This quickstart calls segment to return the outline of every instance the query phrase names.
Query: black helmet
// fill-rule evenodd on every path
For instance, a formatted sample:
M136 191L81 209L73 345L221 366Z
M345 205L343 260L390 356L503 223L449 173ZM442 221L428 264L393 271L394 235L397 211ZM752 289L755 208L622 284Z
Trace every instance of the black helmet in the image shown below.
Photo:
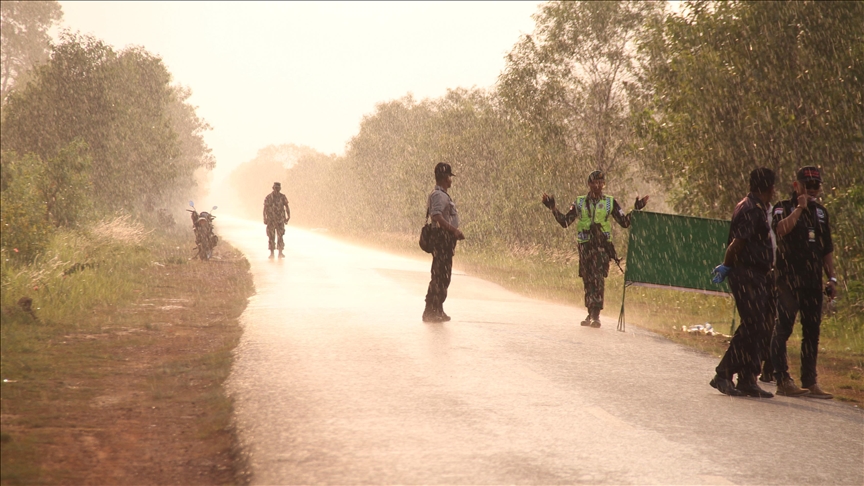
M605 175L603 171L599 170L596 170L589 174L588 179L588 183L590 183L594 181L595 180L604 180L605 182Z

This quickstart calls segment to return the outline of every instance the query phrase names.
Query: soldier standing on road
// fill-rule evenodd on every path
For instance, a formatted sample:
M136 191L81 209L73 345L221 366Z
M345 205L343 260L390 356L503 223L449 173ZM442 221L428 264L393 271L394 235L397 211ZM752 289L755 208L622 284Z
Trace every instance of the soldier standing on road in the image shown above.
M452 185L453 175L451 165L444 163L438 163L434 169L436 185L428 197L427 204L427 210L436 230L430 281L426 297L426 305L422 316L423 322L444 322L452 319L443 311L443 303L446 299L452 272L452 261L457 241L465 238L459 227L459 218L455 204L447 192Z
M761 369L761 357L770 341L770 331L776 312L774 275L772 271L773 253L767 209L774 194L775 175L771 169L759 168L750 173L750 193L736 205L732 218L724 262L713 270L713 282L719 285L727 276L741 322L717 368L715 377L710 381L710 385L726 395L771 398L772 394L760 388L756 381ZM733 385L732 376L738 374L738 385Z
M604 195L605 174L598 170L591 173L588 178L589 194L578 197L565 215L559 212L556 206L554 196L543 194L542 201L552 212L557 222L565 229L576 220L579 260L579 276L583 279L585 296L584 301L589 315L581 322L581 326L601 327L599 315L604 303L605 279L608 275L610 261L614 254L614 249L611 245L611 225L610 216L623 228L630 227L630 213L625 214L616 200L611 196ZM641 210L647 203L649 196L636 199L634 210Z
M281 194L281 182L274 182L271 193L266 196L264 201L263 218L268 238L270 252L269 257L270 259L274 258L274 250L278 248L278 257L283 259L285 225L290 219L290 210L287 198L284 194ZM278 234L278 244L276 240Z
M787 396L809 396L815 398L831 399L833 395L822 390L818 385L816 368L822 309L822 277L823 269L828 281L825 292L831 298L835 293L836 281L833 264L833 250L828 211L817 201L821 188L821 175L818 167L808 166L798 170L794 193L790 199L777 203L773 210L773 224L778 240L777 270L778 274L778 319L771 342L771 355L777 381L777 394ZM801 345L801 381L804 389L798 388L788 371L786 343L792 332L796 315L800 312L803 339Z

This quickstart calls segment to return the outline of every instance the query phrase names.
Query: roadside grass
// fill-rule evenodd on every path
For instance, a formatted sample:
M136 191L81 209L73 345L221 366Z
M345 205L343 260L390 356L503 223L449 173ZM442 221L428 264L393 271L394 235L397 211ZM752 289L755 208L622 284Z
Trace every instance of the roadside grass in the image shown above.
M63 231L53 240L42 258L27 267L2 254L2 299L0 303L0 418L0 484L64 483L139 484L220 484L244 482L231 423L233 406L222 385L228 375L241 330L237 320L253 290L248 262L222 241L212 262L189 261L191 232L151 230L123 216L99 224L87 230ZM30 313L18 303L22 297L33 299Z
M731 296L716 296L667 289L629 286L625 300L625 320L627 326L633 325L656 333L676 342L720 358L728 345L733 323L740 324ZM576 250L546 256L535 249L519 250L507 248L482 249L470 244L458 246L454 266L532 298L584 307L584 288L578 274L578 257ZM820 331L819 384L834 395L837 400L864 406L864 317L853 312L836 312L827 305ZM420 258L429 257L418 248L417 235L385 233L339 236L359 244ZM606 283L604 317L617 321L621 308L624 279L623 273L612 263ZM801 334L800 323L796 323L793 334L787 343L790 373L797 381L800 376L800 354ZM683 328L710 323L717 335L687 332ZM573 315L573 322L576 327L583 316Z

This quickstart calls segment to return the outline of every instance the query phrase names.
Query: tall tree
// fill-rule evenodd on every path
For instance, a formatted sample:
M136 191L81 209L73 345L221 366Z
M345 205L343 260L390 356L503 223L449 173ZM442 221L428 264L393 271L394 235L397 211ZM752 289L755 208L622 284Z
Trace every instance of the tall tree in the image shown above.
M53 25L62 19L62 9L57 1L2 1L0 5L0 102L5 101L10 91L26 72L38 64L47 60L50 52L50 38L47 32Z
M542 5L534 16L536 23L534 34L523 36L507 57L506 67L499 79L498 93L519 117L537 130L548 143L560 144L571 154L555 166L556 176L582 180L591 169L626 172L631 161L628 157L633 139L632 130L628 122L628 85L634 78L634 40L648 22L662 13L662 2L572 2L554 1Z
M747 187L747 176L754 167L767 166L778 171L781 181L792 181L796 168L805 165L822 166L825 180L831 186L841 188L864 182L864 24L864 2L688 2L685 15L671 15L640 47L646 55L641 83L647 90L643 107L634 114L647 147L645 162L671 187L675 209L684 213L725 218Z
M86 142L92 162L91 174L96 205L103 208L151 209L172 192L190 187L195 169L212 167L213 161L200 135L207 125L195 115L194 108L185 104L189 91L171 86L171 76L160 59L139 48L131 48L117 53L111 47L92 37L66 33L53 49L49 62L38 68L27 88L15 92L8 98L0 143L4 149L23 154L34 153L44 160L49 160L75 139Z

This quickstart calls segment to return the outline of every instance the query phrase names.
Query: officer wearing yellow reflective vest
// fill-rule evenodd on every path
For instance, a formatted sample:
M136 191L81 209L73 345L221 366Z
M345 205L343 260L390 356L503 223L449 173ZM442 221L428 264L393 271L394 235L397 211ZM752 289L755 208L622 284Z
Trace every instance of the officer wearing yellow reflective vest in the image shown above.
M564 229L576 222L579 262L579 276L583 279L585 295L584 300L589 315L581 322L582 326L600 327L599 314L603 307L605 282L609 269L611 259L616 258L611 241L611 225L610 216L623 228L630 227L630 213L625 214L616 200L611 196L604 195L605 174L598 170L591 173L588 178L589 194L578 197L566 214L562 214L556 207L554 196L543 194L542 203L551 210L556 220ZM647 204L649 196L637 198L633 209L640 210Z

